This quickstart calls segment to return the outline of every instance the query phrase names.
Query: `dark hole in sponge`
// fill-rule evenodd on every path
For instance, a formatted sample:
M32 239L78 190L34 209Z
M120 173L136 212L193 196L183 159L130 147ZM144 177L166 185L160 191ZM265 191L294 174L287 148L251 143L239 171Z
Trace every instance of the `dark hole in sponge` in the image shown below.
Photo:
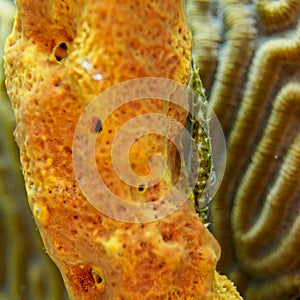
M97 119L97 121L95 127L95 132L97 133L101 131L102 129L102 123L100 119Z
M104 279L102 275L103 274L101 274L98 272L92 269L91 270L91 274L96 285L102 285L100 284L104 283Z
M94 277L95 283L98 284L102 283L102 281L103 281L101 276L99 274L95 274Z
M146 191L146 187L145 184L141 183L138 187L138 191L141 193L145 192Z
M57 61L60 61L67 56L68 52L68 46L66 42L61 42L61 43L57 45L54 49L54 56Z

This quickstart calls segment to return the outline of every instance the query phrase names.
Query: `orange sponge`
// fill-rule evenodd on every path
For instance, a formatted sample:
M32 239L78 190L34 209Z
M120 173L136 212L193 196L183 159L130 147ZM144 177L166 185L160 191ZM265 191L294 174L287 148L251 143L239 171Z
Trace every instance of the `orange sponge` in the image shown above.
M214 299L214 273L216 262L220 254L219 245L199 219L191 204L187 201L172 214L160 220L146 223L133 223L116 220L98 211L86 198L80 189L72 166L72 146L75 127L83 111L93 98L106 89L122 81L140 77L153 76L169 78L186 84L189 76L190 58L190 38L181 1L177 0L158 1L154 0L64 1L17 0L18 11L13 32L7 41L6 56L7 89L13 104L17 125L15 136L19 147L29 202L46 247L47 251L61 271L71 299ZM171 163L167 164L167 170L161 182L149 188L143 185L135 188L123 182L114 171L110 155L111 144L121 126L130 119L148 112L171 116L184 125L188 113L181 108L150 99L117 109L104 124L95 117L87 127L88 131L100 132L96 143L95 160L102 179L114 194L127 201L140 202L151 202L170 191L176 177ZM129 158L132 169L140 176L146 176L149 172L148 161L153 154L159 152L167 161L173 161L177 154L176 149L162 136L153 134L142 139L132 147Z

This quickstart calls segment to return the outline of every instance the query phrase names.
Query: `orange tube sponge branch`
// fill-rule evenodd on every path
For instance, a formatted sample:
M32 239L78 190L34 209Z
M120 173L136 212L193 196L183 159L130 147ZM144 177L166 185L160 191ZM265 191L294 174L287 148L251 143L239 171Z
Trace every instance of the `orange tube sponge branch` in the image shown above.
M82 174L75 176L73 164L75 129L88 104L99 94L113 86L127 80L144 77L163 77L187 84L189 78L191 37L186 24L183 2L176 0L157 1L153 0L67 1L16 0L17 14L13 31L6 44L6 64L7 90L13 104L17 125L15 135L19 148L29 202L48 253L60 269L71 299L215 299L215 266L220 254L219 245L199 219L191 202L187 200L175 211L164 218L150 222L129 222L117 219L105 214L89 201L78 184ZM141 115L149 113L166 116L185 126L187 111L176 105L160 100L148 98L127 103L115 110L103 121L97 113L86 122L87 135L96 134L94 149L95 165L104 183L114 195L129 203L150 203L168 194L178 179L177 151L173 144L160 134L151 133L141 137L133 144L128 153L120 147L116 148L121 164L128 158L131 169L141 178L148 178L152 166L163 166L165 170L160 181L155 184L145 181L130 185L117 175L111 156L113 142L126 122ZM100 188L97 201L110 201ZM170 128L170 136L176 140L181 133ZM107 109L106 102L97 103L101 113ZM98 191L97 182L92 180L90 184L91 188ZM161 159L150 160L157 154L167 163L161 165ZM124 206L112 206L123 215ZM156 119L151 115L148 124L153 124ZM225 285L220 290L220 294L227 293ZM239 299L235 292L232 299ZM120 141L126 143L126 139Z

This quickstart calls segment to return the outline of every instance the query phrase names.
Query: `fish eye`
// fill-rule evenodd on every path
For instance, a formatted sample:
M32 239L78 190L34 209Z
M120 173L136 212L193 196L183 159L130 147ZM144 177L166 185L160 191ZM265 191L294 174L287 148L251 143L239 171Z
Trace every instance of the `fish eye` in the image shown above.
M214 186L217 180L216 172L214 171L212 171L209 179L209 185L210 187Z

